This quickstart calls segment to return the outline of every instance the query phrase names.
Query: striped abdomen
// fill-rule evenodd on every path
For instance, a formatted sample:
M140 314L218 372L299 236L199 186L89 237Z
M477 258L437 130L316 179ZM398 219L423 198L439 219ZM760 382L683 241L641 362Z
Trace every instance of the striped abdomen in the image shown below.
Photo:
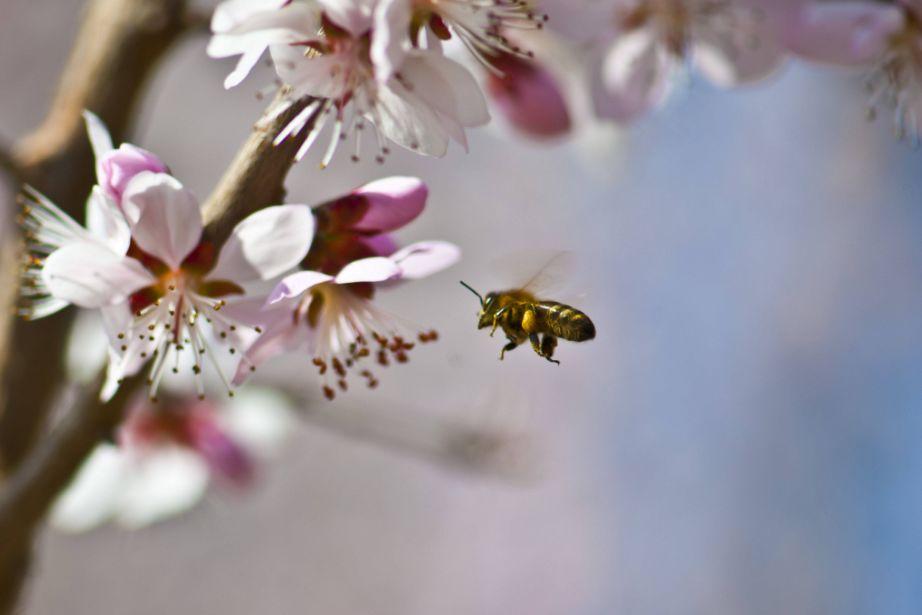
M560 338L570 341L578 342L590 340L595 337L595 326L586 314L570 306L554 301L542 301L537 304L539 317L543 322L547 331Z

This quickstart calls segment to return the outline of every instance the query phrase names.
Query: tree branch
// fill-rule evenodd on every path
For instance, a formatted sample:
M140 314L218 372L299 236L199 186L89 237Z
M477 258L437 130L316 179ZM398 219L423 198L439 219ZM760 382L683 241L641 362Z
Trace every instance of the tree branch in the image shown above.
M287 139L277 146L273 144L274 139L287 124L310 103L310 99L302 99L291 104L284 112L273 118L271 111L287 101L285 91L280 91L263 116L254 126L251 134L240 150L203 206L203 214L206 225L206 237L217 245L221 244L236 224L250 214L269 205L282 203L285 197L284 183L288 173L293 165L296 152L303 143L315 118L311 119L300 133Z

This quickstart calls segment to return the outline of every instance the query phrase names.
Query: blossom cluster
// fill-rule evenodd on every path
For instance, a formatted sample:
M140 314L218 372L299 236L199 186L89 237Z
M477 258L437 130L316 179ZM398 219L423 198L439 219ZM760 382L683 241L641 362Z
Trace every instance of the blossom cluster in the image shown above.
M514 0L226 0L215 10L208 53L215 57L240 56L225 85L238 86L266 52L288 97L276 110L282 114L296 99L310 101L278 136L278 141L307 132L296 158L304 157L328 123L332 125L322 167L330 163L340 142L353 138L353 160L359 160L362 134L371 131L377 160L383 160L391 142L426 155L442 156L452 140L467 148L466 130L489 122L488 100L519 131L535 137L555 137L608 120L622 124L634 121L665 102L690 68L715 85L726 88L751 83L773 74L790 55L848 66L861 66L869 72L870 111L892 110L899 134L918 134L918 110L922 102L922 31L918 0L871 1L865 0Z
M156 155L128 143L114 149L110 136L98 118L86 112L87 127L96 156L97 181L86 204L86 228L77 223L35 189L24 189L22 223L29 253L25 259L22 316L32 319L44 317L71 304L100 311L109 343L108 376L101 395L105 400L113 395L122 379L148 368L149 397L155 401L165 372L191 371L200 398L204 398L203 368L208 363L230 393L261 363L281 352L299 350L308 353L324 378L323 390L328 398L347 388L347 373L355 367L372 388L379 382L365 363L404 362L415 342L401 336L397 325L370 302L378 286L424 277L455 263L460 253L454 245L439 241L419 242L400 249L388 233L420 215L428 195L425 185L415 178L393 177L372 182L344 196L313 208L299 204L276 205L259 210L237 224L219 250L206 235L199 203ZM232 378L225 377L221 350L237 360ZM418 342L429 342L437 336L432 332L420 332Z

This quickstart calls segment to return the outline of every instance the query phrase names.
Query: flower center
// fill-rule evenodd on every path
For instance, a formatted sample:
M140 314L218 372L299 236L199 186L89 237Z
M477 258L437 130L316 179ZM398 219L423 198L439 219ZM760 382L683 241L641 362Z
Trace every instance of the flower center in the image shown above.
M376 388L379 382L373 371L366 366L373 360L381 367L387 367L393 363L408 363L409 353L417 344L401 336L390 318L374 307L367 297L371 284L357 284L339 285L332 283L324 283L316 286L302 299L293 315L296 323L302 324L310 329L313 351L312 363L324 380L323 391L326 399L335 399L336 387L343 392L348 391L348 374L357 372L371 390ZM438 340L438 332L432 330L417 333L417 339L421 344Z

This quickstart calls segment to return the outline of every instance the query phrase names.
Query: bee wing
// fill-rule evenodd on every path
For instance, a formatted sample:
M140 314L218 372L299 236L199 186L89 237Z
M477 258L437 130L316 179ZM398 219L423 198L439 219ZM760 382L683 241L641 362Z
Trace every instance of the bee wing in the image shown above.
M496 261L495 268L502 276L507 285L512 281L512 287L523 290L538 296L554 296L560 293L571 279L575 268L576 259L572 252L564 251L532 250L533 251L516 252Z

